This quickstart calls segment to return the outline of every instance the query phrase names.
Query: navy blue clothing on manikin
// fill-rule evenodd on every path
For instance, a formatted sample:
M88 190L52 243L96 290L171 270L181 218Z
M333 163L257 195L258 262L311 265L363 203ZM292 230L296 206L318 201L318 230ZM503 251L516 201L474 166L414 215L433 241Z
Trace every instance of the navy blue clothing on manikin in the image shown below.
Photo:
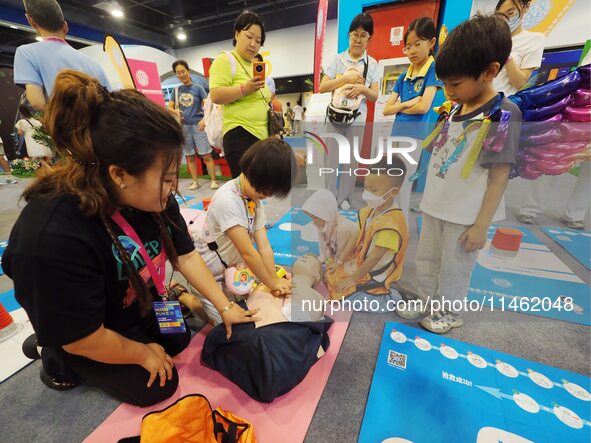
M276 323L256 328L254 323L236 324L232 326L232 335L228 341L224 324L219 324L206 337L202 353L203 364L218 371L241 388L252 398L258 401L269 403L278 397L288 392L303 380L312 366L318 361L321 347L325 353L330 345L328 331L334 320L327 317L321 322L288 322ZM246 310L246 304L241 303Z

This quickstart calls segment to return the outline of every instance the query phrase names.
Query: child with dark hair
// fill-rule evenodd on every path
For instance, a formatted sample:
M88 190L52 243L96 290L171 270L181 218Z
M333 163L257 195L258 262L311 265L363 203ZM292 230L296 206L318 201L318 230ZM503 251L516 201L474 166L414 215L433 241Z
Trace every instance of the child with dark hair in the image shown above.
M179 384L173 359L191 341L188 328L171 331L163 317L158 318L156 302L172 303L165 282L165 263L166 259L220 311L229 335L233 324L254 321L251 313L228 301L194 247L173 194L176 190L183 137L180 127L171 114L135 90L126 89L110 93L95 79L80 72L65 70L58 75L44 120L61 160L55 167L44 171L23 193L27 203L12 230L8 247L3 256L2 267L14 283L15 297L26 311L36 333L23 342L23 351L28 358L42 360L41 380L51 389L66 390L81 384L98 387L121 401L140 406L153 405L173 395Z
M422 229L416 257L417 276L420 296L425 303L434 300L443 301L443 309L435 305L420 322L421 326L434 333L443 333L463 325L462 311L457 307L465 301L473 268L479 250L485 246L490 223L505 218L503 197L512 165L515 161L519 142L521 114L518 107L493 88L493 80L505 63L511 51L511 36L506 21L496 16L482 16L478 15L454 28L439 51L436 66L437 75L442 79L448 97L457 103L436 129L439 135L431 146L432 156L427 171L426 187L420 207L423 214ZM426 313L423 309L399 311L406 319ZM509 120L498 123L501 115Z
M37 141L34 137L36 128L42 127L41 122L34 118L32 113L26 105L22 104L19 107L19 112L22 118L17 121L15 128L18 132L18 134L25 137L27 152L28 157L38 159L45 164L45 163L50 162L53 157L53 153L49 147Z
M230 298L236 300L224 283L224 275L227 268L245 265L264 284L279 296L289 294L291 285L287 280L278 278L276 274L273 252L266 233L266 218L262 200L273 196L282 198L288 195L295 181L296 159L292 149L288 144L276 138L267 138L256 143L244 153L240 163L242 172L237 178L226 183L216 192L207 210L206 223L196 239L196 246L216 279ZM221 321L220 315L207 300L200 296L208 316L216 324Z
M401 277L408 243L408 230L405 216L394 200L398 193L406 176L406 165L399 157L393 157L391 164L384 160L371 168L370 173L365 179L364 186L365 190L362 196L367 206L359 209L359 234L351 239L337 261L327 267L325 278L332 299L339 299L359 291L366 292L360 296L373 295L386 296L390 294L391 285Z
M428 122L434 103L436 93L443 85L435 73L435 60L433 56L436 42L436 32L435 25L430 17L420 17L411 22L404 36L404 45L403 51L407 56L411 64L407 71L399 76L392 90L387 103L383 111L383 115L396 115L391 134L395 136L404 136L417 140L418 146L427 136L434 125ZM403 185L398 195L398 199L405 216L409 216L410 199L412 183L407 180ZM418 149L411 153L415 161L429 162L428 156L422 155ZM417 165L407 164L408 176L412 175L416 171Z

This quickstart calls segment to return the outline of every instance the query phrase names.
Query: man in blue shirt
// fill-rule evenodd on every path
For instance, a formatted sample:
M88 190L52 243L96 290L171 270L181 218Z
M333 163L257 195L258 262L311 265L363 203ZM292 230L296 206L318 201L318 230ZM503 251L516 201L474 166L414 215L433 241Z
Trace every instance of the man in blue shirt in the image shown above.
M183 60L178 60L173 63L172 68L183 85L175 89L173 100L168 103L168 107L174 111L182 125L185 138L184 153L186 157L188 168L193 181L188 190L195 190L199 188L196 163L196 152L202 158L206 165L208 173L211 179L211 190L220 188L215 178L215 166L211 156L212 148L209 143L205 129L205 123L203 119L203 102L207 96L203 87L192 82L187 62Z
M54 0L24 0L27 20L36 31L43 41L21 46L16 50L14 62L14 84L25 86L27 99L33 108L40 111L44 109L53 89L55 78L59 72L65 69L71 69L85 73L98 79L102 85L110 89L110 85L105 73L98 63L70 46L65 40L68 29L60 5Z

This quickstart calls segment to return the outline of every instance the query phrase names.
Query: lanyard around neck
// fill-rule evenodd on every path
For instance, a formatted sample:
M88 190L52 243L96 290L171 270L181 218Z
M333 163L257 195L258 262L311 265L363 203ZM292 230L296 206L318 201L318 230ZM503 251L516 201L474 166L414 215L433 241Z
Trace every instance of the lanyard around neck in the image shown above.
M49 36L51 37L43 37L43 41L51 41L69 45L69 43L65 40L61 38L57 37Z
M242 192L240 181L240 177L237 177L235 183L239 196L241 197L244 205L247 219L249 228L249 231L251 231L254 233L254 219L256 215L256 203L251 199L245 196ZM250 236L251 232L249 232Z
M111 217L114 222L123 230L125 234L133 240L139 247L139 251L142 256L153 282L157 289L158 293L161 297L167 297L167 293L164 282L165 282L165 271L166 251L161 240L161 259L158 271L156 269L154 264L137 233L119 212L117 210Z

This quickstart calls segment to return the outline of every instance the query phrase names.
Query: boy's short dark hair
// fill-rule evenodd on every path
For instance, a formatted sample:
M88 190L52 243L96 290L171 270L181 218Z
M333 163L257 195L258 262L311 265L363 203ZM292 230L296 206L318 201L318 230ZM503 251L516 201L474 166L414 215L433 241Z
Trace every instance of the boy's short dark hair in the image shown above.
M374 32L374 23L373 19L369 14L365 13L361 13L356 16L352 21L350 25L349 32L350 33L360 28L364 29L367 32L372 36Z
M255 55L255 59L260 62L263 62L264 61L262 55L259 53Z
M235 34L240 31L247 30L253 25L258 25L261 30L261 46L264 45L265 39L265 34L264 23L261 17L257 14L253 12L249 11L243 11L236 19L234 23L233 46L236 46L236 41Z
M174 62L173 61L172 68L173 72L177 73L176 72L176 67L180 65L186 68L187 71L189 71L189 67L187 62L184 60L179 59Z
M65 21L64 16L61 8L57 1L53 0L24 0L25 13L41 28L47 31L54 32L62 31Z
M240 165L243 173L251 185L257 192L262 193L268 197L272 196L283 197L288 195L296 179L297 169L297 165L295 155L291 147L285 142L277 138L272 137L259 141L252 145L243 155L240 161Z
M512 46L511 33L505 20L496 15L482 15L478 14L454 28L449 35L440 49L436 59L435 67L437 76L442 79L467 76L477 79L492 63L497 62L500 66L499 70L503 68L510 54Z
M391 179L393 186L401 186L405 179L407 170L406 165L400 156L394 155L390 164L385 156L379 163L372 165L367 165L370 171L370 175L375 175L386 176Z

